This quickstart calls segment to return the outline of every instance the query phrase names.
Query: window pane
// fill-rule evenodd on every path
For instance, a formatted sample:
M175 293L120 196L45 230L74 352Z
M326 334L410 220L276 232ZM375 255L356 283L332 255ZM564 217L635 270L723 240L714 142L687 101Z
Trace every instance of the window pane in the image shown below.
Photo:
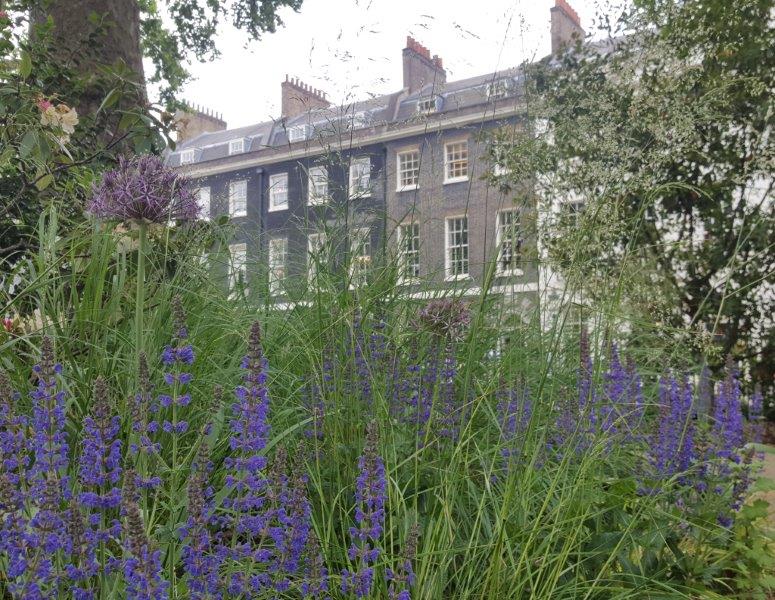
M519 236L519 212L515 210L510 210L498 212L497 233L496 231L498 248L497 269L499 273L508 273L518 269L522 242Z
M447 275L450 277L455 277L468 275L469 266L468 263L468 242L467 217L447 219Z
M365 196L370 194L370 179L371 169L370 158L367 157L363 158L354 159L351 163L349 177L350 177L349 186L351 196Z
M238 181L230 183L229 192L229 211L231 216L246 216L247 200L247 181Z
M210 187L200 187L197 194L197 202L199 209L199 214L200 218L204 219L208 219L210 216L210 204L211 200L210 191Z
M288 201L288 174L286 173L271 175L269 181L270 209L281 208L286 208Z
M269 254L268 258L269 274L269 286L270 294L275 295L282 293L283 289L283 284L286 277L287 261L287 250L288 242L287 238L277 238L269 240Z
M397 154L398 162L398 189L419 185L419 178L420 155L418 150L406 152Z
M350 274L353 285L360 285L365 283L371 264L371 234L369 228L360 228L354 230L351 235L350 246Z
M308 185L308 203L319 203L324 201L327 193L328 181L327 171L325 167L320 166L316 167L311 167L309 170Z
M463 179L468 177L468 145L467 140L446 145L445 163L446 167L445 172L445 176L446 180Z
M399 252L399 277L401 281L407 281L417 279L420 273L419 266L419 224L415 223L400 225L398 232Z

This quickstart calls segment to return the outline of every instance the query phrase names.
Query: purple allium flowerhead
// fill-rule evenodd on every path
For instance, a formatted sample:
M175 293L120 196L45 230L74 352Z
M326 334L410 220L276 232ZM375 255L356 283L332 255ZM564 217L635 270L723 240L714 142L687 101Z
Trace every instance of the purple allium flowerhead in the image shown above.
M378 543L384 526L387 485L384 464L378 452L378 431L376 422L372 421L367 427L366 444L358 463L360 472L356 482L355 495L356 504L355 511L355 519L357 526L349 528L352 544L348 551L349 559L357 564L358 569L353 572L345 570L342 575L342 593L353 593L358 598L368 597L372 587L374 572L373 566L380 554Z
M418 313L417 320L419 325L436 335L447 338L453 341L460 341L464 336L471 319L470 309L467 303L457 299L437 299L429 301Z
M167 600L169 583L161 577L160 551L152 547L151 543L146 534L141 512L137 501L138 493L136 485L137 475L133 469L126 469L125 474L124 488L122 496L122 509L125 519L125 525L123 533L124 547L127 554L123 568L127 600Z
M191 220L197 217L199 210L197 200L186 179L174 170L167 167L159 157L147 155L128 158L120 157L117 168L106 172L101 182L93 187L92 198L88 211L96 217L102 219L130 220L164 224L172 220Z
M413 563L417 554L417 548L419 536L419 524L415 522L410 529L403 551L402 561L396 570L386 569L386 578L389 583L388 596L390 600L409 600L411 597L411 589L414 585L415 581L415 574L413 568Z

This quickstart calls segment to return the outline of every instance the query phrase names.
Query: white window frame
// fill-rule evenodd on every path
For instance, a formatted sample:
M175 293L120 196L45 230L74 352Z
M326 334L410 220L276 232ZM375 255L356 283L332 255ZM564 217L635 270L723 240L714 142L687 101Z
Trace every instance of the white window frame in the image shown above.
M461 182L468 181L470 172L470 160L469 143L467 139L459 139L444 143L444 184L456 183ZM456 168L456 163L461 163L465 160L465 175L450 175L451 170ZM461 157L464 152L465 158L458 157L451 160L451 150L457 146L463 146L461 153Z
M518 239L521 217L521 212L515 208L510 208L497 211L496 216L496 274L499 276L520 276L524 274L523 270L517 267L513 267L506 269L502 268L503 248L504 241L503 234L506 227L502 222L502 216L506 214L511 214L513 219L511 225L514 234L518 238L511 243L511 250L517 257L521 252L521 248L515 245Z
M327 237L325 232L308 233L307 244L307 267L308 285L313 288L317 287L319 282L319 268L321 260L321 254L325 252L325 248L327 241Z
M445 217L445 281L452 281L470 279L470 246L468 220L468 215L457 215ZM451 243L451 237L452 233L451 226L454 221L465 220L465 243L453 246ZM464 260L466 267L465 272L457 273L452 273L452 265L453 263L451 255L452 251L458 247L464 251L465 256Z
M276 238L270 238L268 244L268 260L269 292L271 296L278 296L284 294L284 284L287 278L288 256L288 237L278 237Z
M437 96L433 96L429 98L422 98L418 99L417 104L417 112L420 114L432 114L437 112Z
M371 228L366 227L352 229L350 239L350 266L349 271L351 287L357 287L365 284L367 275L371 267L372 255L371 250Z
M370 197L372 193L371 188L371 159L368 157L359 157L351 159L349 170L349 192L350 198L365 197ZM358 175L358 167L366 166L366 172ZM363 179L367 180L365 186L363 184Z
M487 84L487 96L489 100L499 100L505 98L508 94L509 85L508 84L508 80L504 79L497 79Z
M308 205L316 205L325 204L328 191L328 172L326 166L318 165L309 168L308 173ZM322 193L317 188L322 187ZM323 180L322 184L319 182Z
M247 215L247 180L237 180L229 183L229 213L230 217L243 217ZM243 201L243 207L238 211L237 201ZM244 191L239 192L240 188Z
M288 172L278 173L269 176L269 193L268 212L280 211L288 209ZM284 195L284 201L276 204L276 197Z
M181 151L180 156L180 164L181 166L190 164L194 163L195 155L195 149L187 149Z
M229 155L241 154L245 152L245 141L243 137L238 139L232 140L229 141Z
M240 278L238 278L241 273L243 282L245 289L247 286L247 243L229 244L230 261L229 266L229 290L234 291Z
M201 186L197 191L197 203L199 210L199 217L203 220L209 220L211 216L211 188L208 186Z
M398 282L404 284L413 283L419 281L420 269L420 226L418 222L414 221L399 224L396 233L396 239L398 247L398 267L399 271ZM406 229L410 229L413 248L408 249ZM412 261L411 265L413 272L416 268L416 274L407 277L407 272L410 265L408 258L412 256Z
M305 140L309 138L311 127L309 124L300 124L302 125L297 125L287 128L287 134L288 142L292 143Z
M421 154L419 148L415 148L398 151L396 154L396 192L409 191L418 189L419 185L420 170L421 164ZM404 158L410 155L416 155L416 167L412 170L416 170L415 184L403 184L404 179L402 175L406 169L404 169Z

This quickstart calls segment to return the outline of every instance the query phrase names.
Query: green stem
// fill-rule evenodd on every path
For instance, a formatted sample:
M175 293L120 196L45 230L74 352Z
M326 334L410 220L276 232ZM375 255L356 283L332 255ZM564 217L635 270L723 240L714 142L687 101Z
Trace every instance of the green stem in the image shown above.
M139 358L144 346L144 309L145 275L145 257L147 241L147 225L144 221L139 221L139 238L137 268L137 278L135 316L135 354L136 356L135 365L139 365Z

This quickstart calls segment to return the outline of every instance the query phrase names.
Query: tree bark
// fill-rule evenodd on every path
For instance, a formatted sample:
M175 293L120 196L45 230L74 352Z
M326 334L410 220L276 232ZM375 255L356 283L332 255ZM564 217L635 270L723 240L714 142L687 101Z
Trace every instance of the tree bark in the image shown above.
M125 108L129 105L145 104L147 100L144 77L140 36L140 8L137 0L49 0L31 11L31 24L34 32L35 26L45 24L49 16L53 22L53 40L56 60L76 70L87 82L85 92L76 107L80 115L94 115L109 90L109 83L101 76L100 67L117 65L123 63L133 74L131 78L137 86L136 90L124 97L119 104ZM97 15L96 23L92 20L91 15Z

